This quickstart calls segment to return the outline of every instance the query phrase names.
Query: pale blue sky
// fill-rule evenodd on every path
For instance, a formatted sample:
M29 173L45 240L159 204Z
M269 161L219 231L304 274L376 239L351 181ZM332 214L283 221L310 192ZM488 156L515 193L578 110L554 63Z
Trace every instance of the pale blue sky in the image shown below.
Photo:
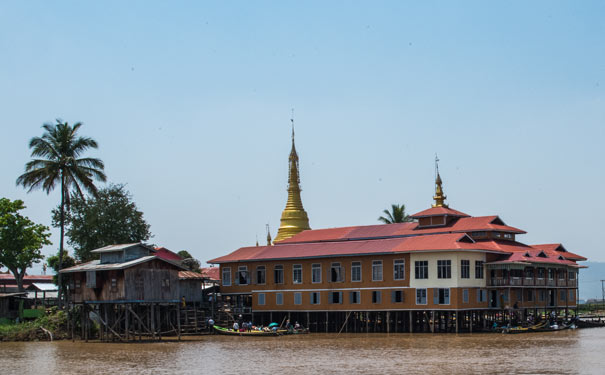
M96 138L101 148L89 154L104 159L110 182L126 183L156 236L150 241L176 251L186 249L204 261L265 239L265 224L270 223L274 237L286 199L287 161L290 145L289 111L294 107L304 203L312 228L372 224L390 203L405 203L410 214L429 207L433 193L433 157L438 152L449 206L475 216L497 214L507 223L529 232L518 239L529 244L559 242L594 261L605 261L602 238L605 114L605 1L436 2L370 1L270 2L84 2L6 1L0 3L0 106L3 117L0 180L0 195L27 202L27 216L50 226L50 210L59 202L59 192L28 194L14 183L29 158L28 139L42 134L41 125L58 117L70 122L83 121L82 134ZM58 231L53 231L54 247L45 249L46 255L58 247Z

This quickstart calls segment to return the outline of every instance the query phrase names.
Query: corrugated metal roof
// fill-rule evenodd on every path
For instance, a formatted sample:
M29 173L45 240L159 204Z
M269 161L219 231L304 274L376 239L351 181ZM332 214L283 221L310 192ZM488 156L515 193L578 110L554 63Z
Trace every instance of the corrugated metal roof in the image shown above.
M195 280L201 280L205 278L203 274L191 271L179 271L178 276L180 280L186 280L190 279Z
M45 292L52 291L56 291L58 290L57 286L53 284L37 283L32 283L31 285L40 291L47 291Z
M155 255L151 255L132 260L127 262L121 263L104 264L100 264L100 260L95 260L85 263L61 270L60 272L63 273L81 272L88 271L100 271L119 270L124 269L143 263L156 259L160 260L173 265L181 269L186 269L179 264L175 262L157 257Z
M470 215L450 208L442 207L434 207L427 209L412 215L411 216L412 218L416 218L434 216L439 216L444 215L460 217L470 217Z
M154 252L157 251L153 248L141 243L131 243L127 244L118 244L110 245L97 249L90 251L93 253L97 253L112 252L119 251L130 248L130 247L139 246L149 249L149 250Z
M201 273L206 277L204 278L214 281L219 281L220 279L219 267L207 267L201 269Z

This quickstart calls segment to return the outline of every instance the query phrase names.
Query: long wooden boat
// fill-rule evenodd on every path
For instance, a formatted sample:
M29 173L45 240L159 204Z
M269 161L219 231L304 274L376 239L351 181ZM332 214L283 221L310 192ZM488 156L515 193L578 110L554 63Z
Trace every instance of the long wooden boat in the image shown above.
M576 319L574 322L577 326L579 328L588 328L605 327L605 321L587 320L580 319Z
M548 325L546 321L544 321L533 326L525 327L517 327L503 328L502 332L510 334L526 333L535 332L551 332L564 330L572 328L568 325L560 325L556 328L553 328Z
M224 335L241 336L251 336L255 337L270 336L279 336L283 334L283 331L247 331L241 332L226 328L215 325L213 327L216 333Z

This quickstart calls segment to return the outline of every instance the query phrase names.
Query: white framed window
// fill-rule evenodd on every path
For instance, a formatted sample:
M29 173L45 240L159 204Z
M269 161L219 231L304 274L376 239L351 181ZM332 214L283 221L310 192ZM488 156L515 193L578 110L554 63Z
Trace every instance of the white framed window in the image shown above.
M470 261L468 260L461 260L461 276L459 276L463 279L469 279L470 277Z
M382 292L380 291L372 291L372 303L375 304L380 304L382 299Z
M265 266L257 266L256 271L256 283L260 285L264 285L266 282L266 270Z
M351 291L349 294L349 302L352 304L359 304L361 303L360 298L360 291Z
M433 298L434 298L433 302L436 306L438 304L441 305L449 305L450 303L450 289L448 288L434 288L433 291Z
M329 278L330 282L344 282L344 270L340 263L336 262L331 264Z
M361 282L362 280L362 267L361 262L356 261L351 263L351 281L354 282Z
M425 261L415 261L415 278L418 279L428 279L428 274L429 276L428 269L428 261L424 260Z
M317 305L321 303L321 298L320 292L311 292L310 295L310 303L314 305Z
M569 290L569 299L570 301L574 301L575 299L575 290Z
M405 263L404 259L397 259L395 260L394 261L394 280L404 280L405 278Z
M477 302L486 302L487 300L487 291L483 289L478 289L477 292Z
M425 288L418 288L420 289L416 289L416 304L419 305L426 305L427 303L427 289Z
M569 280L574 280L576 275L575 271L570 271L569 270L568 275Z
M468 303L469 301L469 290L467 289L463 289L463 303Z
M312 264L312 283L321 283L321 264Z
M295 292L294 295L294 304L297 305L301 305L302 303L302 293L300 292Z
M231 286L231 268L229 267L223 267L222 270L222 285L225 286Z
M483 279L484 277L484 262L482 261L475 261L475 278L478 279Z
M302 282L302 265L300 264L297 264L293 265L293 283L296 284L301 284Z
M277 293L276 294L276 305L283 305L283 293L279 292Z
M249 278L247 266L239 266L238 269L237 278L236 280L238 285L248 285L249 283Z
M265 305L265 293L258 293L258 305Z
M451 260L438 260L437 263L438 278L441 279L450 279L451 277Z
M274 268L274 283L277 284L283 284L284 282L284 272L283 265L275 265Z
M381 260L374 260L372 263L372 281L382 281L383 279L383 264Z

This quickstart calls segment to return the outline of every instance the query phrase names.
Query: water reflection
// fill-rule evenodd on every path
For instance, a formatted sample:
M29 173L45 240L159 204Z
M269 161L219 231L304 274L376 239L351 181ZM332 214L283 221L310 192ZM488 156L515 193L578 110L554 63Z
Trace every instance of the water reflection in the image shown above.
M90 373L99 374L232 374L253 373L257 374L282 373L289 375L300 374L428 374L438 373L461 374L479 373L484 374L511 373L534 374L603 374L605 366L605 328L583 330L512 335L492 334L453 335L411 334L318 334L278 337L251 338L216 336L202 337L186 342L174 342L131 344L113 344L72 342L0 343L0 364L3 374L32 374L51 373L74 374Z

